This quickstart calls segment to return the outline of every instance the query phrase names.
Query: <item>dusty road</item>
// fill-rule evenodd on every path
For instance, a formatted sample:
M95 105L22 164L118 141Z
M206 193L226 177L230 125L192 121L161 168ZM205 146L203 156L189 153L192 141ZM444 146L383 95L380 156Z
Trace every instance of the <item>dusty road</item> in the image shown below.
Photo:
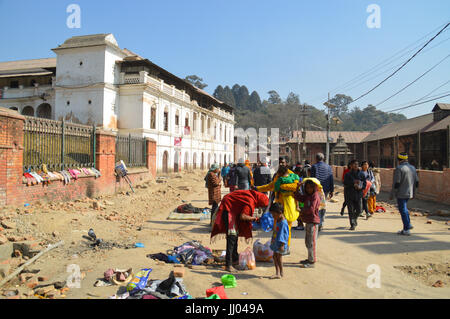
M4 207L0 214L3 221L16 223L14 229L3 229L0 233L8 236L31 237L44 245L64 239L65 245L47 254L28 268L40 270L39 275L48 277L48 282L65 281L69 275L67 266L74 265L80 268L82 279L80 288L70 288L61 298L106 298L118 292L119 286L94 287L94 282L103 277L103 272L109 268L132 268L136 271L142 268L153 268L150 279L166 279L174 266L147 259L146 254L164 252L191 240L199 240L204 245L214 249L225 249L225 240L210 246L208 221L169 221L166 216L184 200L198 207L208 206L203 177L204 173L198 172L170 176L164 183L146 182L137 187L135 195L123 193L110 196L67 203L44 203L26 208ZM298 265L299 260L305 259L304 231L294 230L291 248L291 255L284 257L285 278L278 280L267 279L274 273L273 263L257 263L256 270L236 272L237 287L226 291L229 298L450 298L450 233L447 218L422 216L412 211L413 235L409 237L399 236L395 233L401 228L401 219L396 209L382 202L389 212L377 214L369 220L360 219L357 231L350 232L347 214L342 218L339 213L343 198L342 188L337 188L336 202L329 202L324 227L318 238L318 262L315 269L301 269ZM194 297L205 297L205 290L220 282L220 277L226 273L217 266L187 268L184 282L189 293ZM138 242L143 243L145 248L115 248L108 250L87 248L83 237L91 227L102 240L130 246ZM19 289L21 298L37 298L26 285L15 279L2 288ZM380 288L369 288L367 282L374 283L374 269L378 269ZM254 239L268 240L271 234L254 230ZM432 287L437 280L443 281L443 287ZM247 247L244 242L239 242L239 252ZM430 209L430 203L422 202L417 204ZM101 209L92 209L99 203ZM450 209L447 207L433 205L439 208Z

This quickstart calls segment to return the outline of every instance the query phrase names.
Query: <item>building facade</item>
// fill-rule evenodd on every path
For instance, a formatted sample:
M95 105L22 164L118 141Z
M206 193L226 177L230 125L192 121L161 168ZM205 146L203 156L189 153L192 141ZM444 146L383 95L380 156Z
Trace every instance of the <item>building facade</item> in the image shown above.
M72 37L54 49L57 58L7 62L0 63L0 106L16 110L22 114L97 126L123 134L153 138L157 143L157 170L165 172L201 168L205 169L215 162L221 164L232 161L234 149L234 115L231 107L146 59L126 49L121 49L112 34L98 34Z

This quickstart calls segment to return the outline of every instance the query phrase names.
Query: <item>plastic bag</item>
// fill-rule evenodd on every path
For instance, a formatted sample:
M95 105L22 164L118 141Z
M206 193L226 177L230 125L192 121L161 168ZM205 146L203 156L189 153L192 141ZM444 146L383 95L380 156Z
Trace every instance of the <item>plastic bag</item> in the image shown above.
M219 286L210 288L206 290L206 294L207 298L205 299L228 299L228 298L225 292L225 289L223 285ZM213 297L213 296L217 296L218 297Z
M265 212L260 219L260 221L261 229L266 232L268 232L272 231L274 222L274 220L270 212Z
M141 271L137 272L134 277L132 281L127 285L127 290L130 294L131 295L145 288L147 284L150 272L153 270L149 268L150 269L141 269Z
M251 270L256 268L255 257L254 253L253 252L250 247L247 247L244 251L239 254L239 266L241 270Z
M270 240L268 241L264 244L261 243L259 239L257 239L254 244L253 247L253 252L255 256L256 261L260 261L267 262L271 261L273 257L273 252L270 248L270 244L271 242Z

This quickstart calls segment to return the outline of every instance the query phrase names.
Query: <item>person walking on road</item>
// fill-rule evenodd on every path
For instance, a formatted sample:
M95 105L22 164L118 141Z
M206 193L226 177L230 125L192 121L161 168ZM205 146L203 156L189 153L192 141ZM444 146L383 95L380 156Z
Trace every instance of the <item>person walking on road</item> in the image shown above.
M211 212L211 225L212 223L214 214L221 200L221 180L218 175L220 171L218 164L213 163L206 177L207 186L208 190L209 205L212 205Z
M373 216L371 212L370 212L368 204L369 200L371 186L375 183L375 179L373 173L369 168L369 163L366 161L362 161L361 166L361 173L363 174L367 184L366 187L370 187L365 194L363 191L362 205L364 212L365 210L366 216L366 220Z
M223 181L223 182L226 188L227 182L227 180L230 169L230 166L226 163L225 163L221 170L221 174Z
M362 198L363 194L363 190L366 185L366 181L363 174L362 175L359 169L358 161L352 160L350 163L350 171L345 175L344 180L344 193L345 201L347 205L349 213L350 230L355 230L357 224L357 220L361 212Z
M411 224L407 204L409 199L414 198L419 181L416 168L408 163L408 153L401 153L397 156L400 162L398 166L394 171L393 182L390 198L392 200L394 196L396 197L398 206L402 219L403 225L403 229L397 232L400 235L410 235L410 230L414 228Z
M333 197L334 189L334 180L331 167L324 162L324 154L319 152L316 156L317 163L311 166L311 177L317 178L320 182L323 188L323 191L325 195L325 198L329 197L330 199ZM319 231L323 230L323 225L326 211L325 207L319 211L320 218Z
M252 175L250 170L245 164L244 166L244 161L245 160L241 159L238 161L238 165L236 169L236 183L237 189L242 190L248 190L251 188L252 180Z

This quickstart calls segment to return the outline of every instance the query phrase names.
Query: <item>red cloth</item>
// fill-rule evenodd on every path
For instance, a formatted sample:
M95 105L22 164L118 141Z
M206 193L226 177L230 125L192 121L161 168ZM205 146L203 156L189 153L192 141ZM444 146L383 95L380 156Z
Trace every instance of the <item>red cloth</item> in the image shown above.
M363 196L364 198L367 194L372 184L372 182L368 181L366 181L366 187L363 191Z
M228 230L234 227L238 231L238 235L247 239L252 237L252 223L247 221L240 221L240 215L244 214L252 216L256 207L266 207L269 203L268 198L265 194L252 190L237 190L224 196L218 209L211 234L211 238L219 234L227 234ZM224 213L228 213L228 226L224 221L222 216Z

